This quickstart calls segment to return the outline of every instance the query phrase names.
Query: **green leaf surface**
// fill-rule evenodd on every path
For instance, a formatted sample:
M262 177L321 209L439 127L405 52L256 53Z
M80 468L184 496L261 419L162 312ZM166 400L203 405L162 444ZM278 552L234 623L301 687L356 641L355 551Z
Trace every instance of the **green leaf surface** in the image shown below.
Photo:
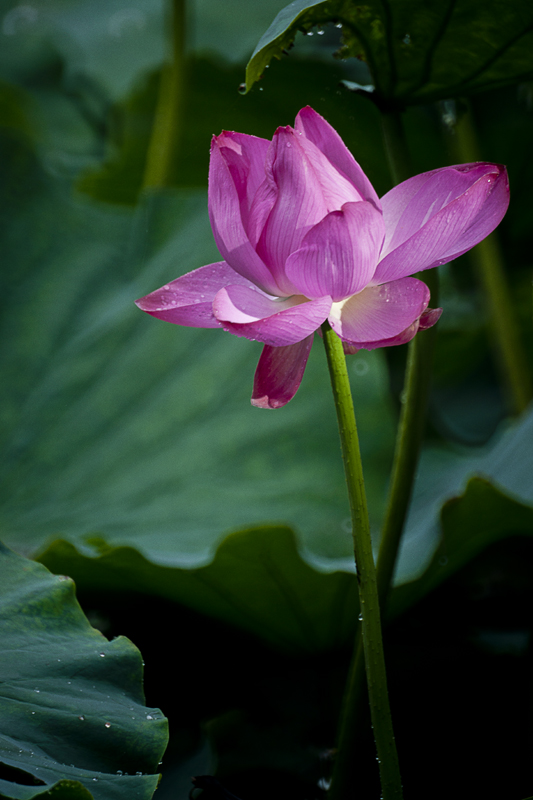
M0 663L0 796L10 798L48 797L111 800L125 797L150 800L157 785L158 776L154 774L167 743L167 722L159 710L145 707L142 685L142 662L140 652L123 636L110 642L90 625L76 601L74 584L68 577L51 575L43 566L27 560L0 545L2 584L0 591L0 614L2 633L2 652Z
M55 572L67 571L74 579L78 588L112 592L135 591L165 598L245 630L290 653L318 652L343 644L350 638L358 612L357 586L353 574L342 572L327 574L315 570L302 560L297 549L294 533L287 527L262 527L231 534L221 543L211 564L197 569L180 569L154 565L133 548L111 548L104 542L92 542L95 549L101 548L101 555L90 557L83 555L68 541L55 541L38 559Z
M327 0L311 3L307 0L296 0L280 12L257 46L247 67L246 85L249 90L273 57L279 57L294 39L299 30L308 31L313 27L331 22L342 24L343 42L340 53L343 58L352 57L364 59L370 68L378 100L394 106L422 103L475 93L531 79L533 75L531 52L533 45L533 10L528 0L493 0L482 4L474 0L433 0L429 3L418 0L396 0L389 2L370 0L362 4L353 0Z

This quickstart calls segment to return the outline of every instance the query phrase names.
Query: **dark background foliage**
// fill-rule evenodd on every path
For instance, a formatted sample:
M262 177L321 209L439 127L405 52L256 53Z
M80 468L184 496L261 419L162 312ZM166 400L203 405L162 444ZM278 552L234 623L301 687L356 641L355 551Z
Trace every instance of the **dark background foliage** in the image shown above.
M434 81L414 81L410 47L424 66L431 37L416 33L418 2L370 3L361 31L342 3L320 3L290 32L296 46L283 59L260 64L249 94L238 94L252 50L284 3L198 0L188 6L185 94L180 137L170 187L147 193L142 188L167 40L166 9L154 0L54 0L23 4L2 0L0 63L2 303L2 538L11 548L73 578L88 619L108 637L127 635L144 653L147 705L160 707L170 721L171 737L156 798L186 798L192 774L213 773L241 799L322 797L330 769L337 717L357 617L347 505L323 354L317 340L301 390L289 406L269 415L249 406L258 346L218 332L177 328L145 317L132 305L135 298L217 257L207 218L206 189L210 137L225 128L268 137L309 103L337 129L381 195L391 187L377 105L341 82L364 84L373 77L357 56L384 8L392 13L394 37L386 59L378 36L371 46L381 99L409 105L403 117L416 173L453 162L453 118L461 114L468 93L482 157L508 166L513 202L499 232L516 321L527 353L531 355L531 260L533 95L529 12L522 3L487 3L477 29L464 22L478 3L424 5L430 24L442 27ZM533 716L531 676L533 485L531 414L512 421L484 299L467 255L442 270L442 308L426 441L385 633L391 701L406 798L447 798L452 794L519 800L533 794L530 759ZM402 386L405 348L352 356L350 363L374 533L382 520ZM497 77L489 69L482 84L462 82L462 58L474 59L479 38L494 51L506 34L521 44L514 63L509 56ZM369 721L363 719L356 759L361 798L380 796ZM442 89L448 69L463 91ZM400 78L391 82L391 57Z

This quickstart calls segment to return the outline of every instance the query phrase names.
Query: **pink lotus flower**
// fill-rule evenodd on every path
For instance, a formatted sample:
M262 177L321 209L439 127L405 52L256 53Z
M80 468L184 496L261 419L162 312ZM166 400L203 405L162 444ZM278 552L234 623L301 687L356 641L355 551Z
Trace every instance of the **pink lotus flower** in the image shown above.
M316 329L327 319L349 352L405 343L438 320L442 309L428 310L429 291L425 283L409 275L451 261L485 238L500 223L510 201L506 168L491 163L474 163L434 170L408 179L379 200L373 187L334 129L309 106L299 112L294 127L277 128L272 141L229 131L213 138L209 174L209 211L213 234L224 260L196 269L137 301L138 306L151 315L179 325L219 328L265 344L255 376L252 404L263 408L281 407L291 400L300 385Z

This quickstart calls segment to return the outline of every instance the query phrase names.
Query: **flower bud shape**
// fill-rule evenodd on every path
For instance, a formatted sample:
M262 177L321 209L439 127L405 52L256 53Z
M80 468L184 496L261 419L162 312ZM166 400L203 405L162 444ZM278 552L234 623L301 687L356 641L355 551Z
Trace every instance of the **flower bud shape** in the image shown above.
M255 376L252 404L266 409L284 406L296 393L305 369L314 333L327 320L344 344L345 352L403 344L438 320L441 309L427 309L430 297L426 284L411 275L456 259L483 239L501 222L510 201L506 167L486 162L451 166L418 175L394 187L381 200L336 131L309 106L300 111L293 126L278 128L271 141L249 135L227 131L213 138L210 159L208 205L214 238L223 260L191 271L136 302L143 311L168 322L194 327L220 327L236 335L265 344Z

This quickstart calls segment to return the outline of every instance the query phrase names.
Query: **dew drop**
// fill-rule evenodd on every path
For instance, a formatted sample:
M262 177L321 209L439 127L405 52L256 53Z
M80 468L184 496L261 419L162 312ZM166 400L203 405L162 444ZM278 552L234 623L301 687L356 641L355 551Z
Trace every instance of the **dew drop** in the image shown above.
M83 715L79 715L81 716L78 716L78 719L81 721L85 721L85 717Z
M323 35L325 33L324 29L318 29L317 32L318 35Z
M34 714L37 712L33 711L31 713L32 715L36 715Z
M358 616L359 621L363 621L363 614L360 612Z
M111 727L111 723L107 722L103 724L105 728L109 728Z
M134 774L136 774L136 776L142 776L143 773L140 771L138 771Z
M103 657L101 658L105 657L105 653L102 652L98 655L100 655L100 657Z
M152 720L155 718L151 715L147 715L146 718L148 720Z

